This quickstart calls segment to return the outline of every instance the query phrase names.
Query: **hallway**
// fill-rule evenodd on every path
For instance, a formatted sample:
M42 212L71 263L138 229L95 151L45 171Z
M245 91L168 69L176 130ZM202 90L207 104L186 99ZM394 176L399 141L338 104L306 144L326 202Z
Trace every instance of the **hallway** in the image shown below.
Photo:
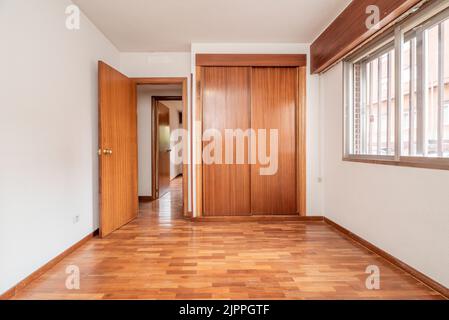
M17 294L16 299L327 299L442 299L441 295L379 257L347 239L323 222L303 222L299 221L279 222L191 222L181 217L182 196L181 192L182 178L172 181L170 192L157 201L141 204L139 218L104 239L95 238L91 240ZM365 270L368 265L378 265L381 271L381 290L367 290L365 286L366 275ZM68 290L65 286L67 276L66 267L74 264L80 268L80 290Z

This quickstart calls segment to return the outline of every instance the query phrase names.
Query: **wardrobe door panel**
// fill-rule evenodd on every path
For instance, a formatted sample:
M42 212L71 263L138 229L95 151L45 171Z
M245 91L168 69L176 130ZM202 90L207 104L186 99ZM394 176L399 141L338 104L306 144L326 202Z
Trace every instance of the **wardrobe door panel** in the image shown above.
M212 141L222 146L221 164L206 162L203 156L203 212L205 216L220 216L251 215L250 194L250 167L248 161L248 139L245 139L245 146L244 150L245 164L236 164L236 142L234 138L233 153L233 164L226 164L225 159L226 150L225 145L225 129L238 129L247 130L250 126L250 83L251 69L246 67L205 67L202 71L203 131L211 140L203 143L203 150L206 155L212 155L217 158L218 153L210 152ZM215 134L221 133L222 141L215 140Z
M252 214L257 215L265 214L270 215L276 215L297 214L296 169L296 108L297 100L298 76L296 68L252 68L251 127L255 130L266 129L266 140L258 134L257 141L257 148L258 152L257 163L251 166L251 202ZM278 130L278 156L276 157L275 151L270 142L270 129ZM260 157L259 150L262 144L266 145L266 155L274 156L268 164L262 163L264 159ZM264 167L267 172L275 174L263 175L261 171ZM276 158L278 163L277 170L275 164ZM271 166L272 170L267 170Z

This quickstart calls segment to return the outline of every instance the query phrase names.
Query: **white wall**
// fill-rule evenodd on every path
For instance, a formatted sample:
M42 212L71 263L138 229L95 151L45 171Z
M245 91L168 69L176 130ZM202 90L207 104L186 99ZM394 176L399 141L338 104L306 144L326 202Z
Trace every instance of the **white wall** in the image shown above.
M172 133L178 129L182 129L183 127L179 120L179 112L182 112L183 105L183 101L163 101L162 103L169 108L170 114L170 120L169 118L170 126L170 132ZM183 164L176 164L175 143L176 145L177 141L170 140L170 148L172 151L170 154L170 178L171 180L175 179L178 175L182 174ZM181 143L179 148L179 152L183 152L183 144Z
M319 182L321 173L320 168L320 149L319 113L318 76L312 75L308 71L307 76L307 178L307 215L311 216L316 215L322 215L322 184ZM195 75L195 60L193 57L198 53L230 53L253 54L308 54L308 66L310 66L310 45L298 43L193 43L192 48L191 71ZM193 95L196 96L195 85Z
M320 81L321 106L323 117L322 127L323 151L324 215L377 246L449 288L449 172L417 168L411 168L344 162L342 160L342 66L340 64L321 76Z
M129 77L186 77L190 78L190 52L167 52L151 53L139 52L135 53L129 52L120 54L120 70Z
M153 96L182 96L182 90L156 90L158 89L149 90L144 86L138 86L137 94L138 134L138 190L139 196L152 196L152 185L151 181L152 177L152 165L151 150L152 146L151 105ZM175 122L177 121L178 117L176 107L169 107L170 111L170 128L171 132L179 127ZM170 175L172 179L178 175L179 166L175 166L173 161L170 162Z
M0 294L8 289L69 247L93 231L98 227L98 161L96 153L98 136L97 97L97 60L101 59L114 66L119 64L119 53L104 36L82 15L80 31L70 31L65 28L65 8L72 3L67 0L1 0L0 5L0 38L3 44L0 51L0 146ZM79 222L74 224L73 220L76 215L80 216Z
M151 121L152 117L151 112L151 97L153 96L142 87L138 85L137 92L137 107L138 149L138 192L139 196L152 196L152 161L151 157L152 143L152 138L151 129L152 131Z

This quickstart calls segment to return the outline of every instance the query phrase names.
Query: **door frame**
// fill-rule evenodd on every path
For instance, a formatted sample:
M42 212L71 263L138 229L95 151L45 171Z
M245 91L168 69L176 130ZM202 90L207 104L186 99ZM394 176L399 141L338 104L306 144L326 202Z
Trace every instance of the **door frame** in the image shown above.
M151 181L152 193L152 199L155 200L159 199L159 192L158 194L159 186L159 179L157 179L159 172L159 157L158 157L160 149L159 148L159 139L158 122L157 103L161 101L183 101L182 96L152 96L151 107L151 129L152 135L151 142L152 140L151 157L152 162L151 169L152 177ZM184 113L183 115L183 127L184 125Z
M203 123L202 86L202 68L208 67L296 67L298 76L297 81L298 88L297 92L296 127L296 158L297 166L296 179L297 201L297 215L306 216L307 177L306 166L307 152L306 141L306 125L307 59L307 55L303 54L197 54L195 58L196 60L196 67L195 71L196 79L195 83L196 87L196 101L194 118L196 122L200 127L194 130L194 139L196 147L194 151L196 155L195 170L196 178L195 176L196 194L195 200L196 208L195 213L197 218L203 217L203 164L202 159L203 145L202 141Z
M182 118L183 124L183 129L188 132L188 77L154 77L142 78L132 78L137 91L137 85L167 85L178 84L182 86L182 94L181 99L183 103L183 114ZM183 204L183 216L190 216L191 214L188 207L188 161L183 158L183 182L182 186ZM153 143L152 150L152 187L153 201L155 198L153 180L155 178L154 171L154 143ZM185 157L189 156L188 155L189 144L188 139L184 139L183 148ZM152 106L152 116L151 123L153 124L153 103ZM152 132L155 129L152 125ZM154 135L153 133L152 141L153 142Z

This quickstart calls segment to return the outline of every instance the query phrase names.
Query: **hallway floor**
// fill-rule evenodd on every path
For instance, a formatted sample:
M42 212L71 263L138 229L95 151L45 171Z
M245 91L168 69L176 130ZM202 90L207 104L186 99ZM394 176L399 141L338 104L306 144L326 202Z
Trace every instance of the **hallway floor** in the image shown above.
M323 222L192 222L182 218L182 179L176 179L172 183L170 192L157 201L141 204L139 218L104 239L93 238L17 294L16 299L442 299L443 297L406 273L364 248L346 238ZM67 275L65 271L70 264L80 267L80 290L68 290L65 286ZM369 265L377 265L380 269L380 290L368 290L364 284L368 276L365 271Z

